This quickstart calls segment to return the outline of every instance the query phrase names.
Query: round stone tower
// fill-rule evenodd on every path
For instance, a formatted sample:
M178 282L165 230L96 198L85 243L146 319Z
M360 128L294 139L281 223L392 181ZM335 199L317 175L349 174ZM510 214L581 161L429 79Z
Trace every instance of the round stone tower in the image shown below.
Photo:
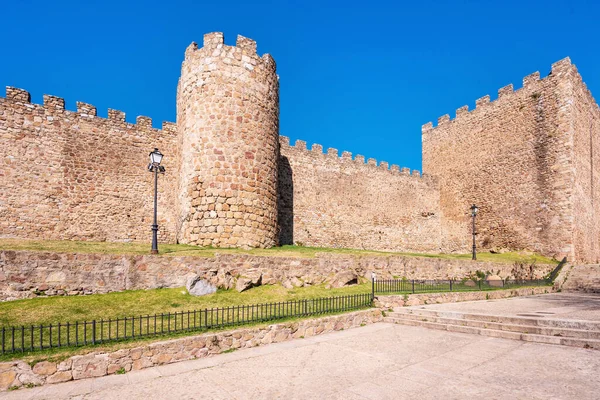
M269 54L258 57L255 41L238 35L236 46L224 45L223 33L204 34L204 46L200 48L193 42L186 50L177 92L177 123L181 155L179 194L180 229L178 234L180 242L203 246L228 247L270 247L277 244L277 169L279 154L279 88L275 62Z

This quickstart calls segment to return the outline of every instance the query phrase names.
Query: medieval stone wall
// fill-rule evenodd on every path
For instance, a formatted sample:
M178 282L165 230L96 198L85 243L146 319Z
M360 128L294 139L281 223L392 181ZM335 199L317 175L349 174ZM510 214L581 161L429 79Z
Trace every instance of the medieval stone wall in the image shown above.
M419 171L413 171L383 162L369 159L366 164L363 156L357 155L353 160L351 152L343 152L340 158L336 149L328 149L325 155L321 146L316 144L308 151L305 142L297 141L295 146L289 146L289 138L281 137L281 152L279 176L279 206L280 244L299 244L307 246L353 248L397 251L440 252L440 229L439 188L431 176L421 176Z
M440 117L436 128L430 123L423 126L423 171L439 179L442 220L442 247L444 251L469 251L471 236L469 207L474 203L481 209L477 218L478 245L483 248L504 247L515 249L528 249L559 258L566 255L574 259L573 236L573 212L572 185L574 174L570 154L573 136L569 80L565 78L572 66L568 58L552 65L552 72L542 80L537 72L524 78L523 87L516 91L509 85L499 90L497 100L491 101L488 95L476 101L476 109L469 111L467 106L459 108L453 120L447 115Z
M6 98L0 98L0 237L17 237L21 238L126 241L150 241L151 235L153 196L153 176L147 170L149 152L156 146L165 154L164 163L168 173L173 173L178 162L175 124L164 122L162 130L152 128L151 118L139 116L135 124L125 122L125 113L109 109L107 119L98 117L94 106L78 102L76 111L65 110L65 99L44 95L44 105L31 104L29 93L21 89L7 88ZM176 217L172 206L175 202L175 180L160 177L159 211L160 241L175 241Z
M576 68L573 66L567 73L567 83L572 93L572 129L574 137L572 144L572 155L574 174L573 200L574 250L577 259L589 262L598 263L600 258L600 123L600 111L597 104L578 73Z
M541 80L538 71L524 78L523 87L515 91L511 84L501 89L493 102L488 95L476 101L476 109L458 108L455 118L441 116L435 129L430 122L422 130L424 175L388 163L327 149L315 144L309 151L302 140L290 147L288 138L279 136L279 84L274 60L268 54L258 57L255 42L239 35L236 46L225 46L222 32L205 35L202 49L193 43L186 51L177 92L177 124L163 123L163 129L153 129L150 117L138 117L136 124L126 123L123 111L109 110L107 119L98 117L94 106L77 102L77 111L66 111L64 99L45 95L43 105L31 104L28 92L10 87L0 102L0 237L122 241L149 241L152 212L152 175L146 169L148 152L157 146L165 155L166 175L159 178L159 240L217 247L270 247L279 244L417 252L469 252L471 236L469 206L478 204L478 247L483 248L529 249L558 258L594 262L600 258L599 154L600 110L568 58L553 64L551 73Z
M270 55L258 56L256 52L256 42L238 35L236 46L225 46L222 32L204 35L204 46L199 49L194 42L186 51L177 96L177 117L182 153L182 159L179 194L179 204L183 225L179 238L182 243L221 247L271 247L277 243L277 185L279 118L278 80L275 63Z

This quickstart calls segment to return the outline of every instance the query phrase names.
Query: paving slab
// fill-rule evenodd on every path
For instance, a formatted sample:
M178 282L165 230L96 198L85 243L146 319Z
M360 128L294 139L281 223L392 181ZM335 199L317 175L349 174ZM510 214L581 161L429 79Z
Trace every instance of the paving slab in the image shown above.
M600 321L600 294L568 293L551 293L545 294L492 300L437 304L404 307L403 309L423 309L445 311L452 311L464 313L510 316L522 316L553 319L569 319L593 321Z
M415 399L456 399L479 398L508 399L595 399L600 391L600 380L596 378L600 367L600 353L595 350L547 345L433 330L419 327L380 323L355 329L244 350L208 358L130 372L126 374L64 383L0 394L1 399L227 399Z

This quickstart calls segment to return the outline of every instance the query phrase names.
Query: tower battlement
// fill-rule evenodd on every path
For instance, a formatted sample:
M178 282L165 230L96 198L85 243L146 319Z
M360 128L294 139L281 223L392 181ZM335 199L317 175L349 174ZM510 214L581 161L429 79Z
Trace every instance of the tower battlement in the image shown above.
M496 99L492 100L490 95L486 95L480 98L475 101L476 106L474 110L469 110L468 104L457 109L455 113L455 118L451 118L449 114L445 114L437 119L437 123L435 127L431 121L422 126L422 134L429 133L436 128L441 125L465 118L475 113L482 112L488 107L494 107L499 102L510 101L511 97L521 91L533 90L545 84L548 78L555 77L566 72L573 66L569 57L567 57L557 62L552 64L549 75L540 80L540 73L537 71L524 77L522 81L522 87L514 91L513 84L509 84L503 87L498 90Z

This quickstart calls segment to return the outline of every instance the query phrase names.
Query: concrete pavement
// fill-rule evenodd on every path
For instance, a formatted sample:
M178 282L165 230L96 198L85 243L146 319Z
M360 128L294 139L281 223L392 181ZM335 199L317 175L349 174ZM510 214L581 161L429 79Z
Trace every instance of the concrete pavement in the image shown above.
M129 373L3 393L1 399L318 399L452 399L475 398L504 399L598 399L600 392L600 351L531 343L433 330L417 327L379 323L360 328L239 351L209 358L172 364Z

